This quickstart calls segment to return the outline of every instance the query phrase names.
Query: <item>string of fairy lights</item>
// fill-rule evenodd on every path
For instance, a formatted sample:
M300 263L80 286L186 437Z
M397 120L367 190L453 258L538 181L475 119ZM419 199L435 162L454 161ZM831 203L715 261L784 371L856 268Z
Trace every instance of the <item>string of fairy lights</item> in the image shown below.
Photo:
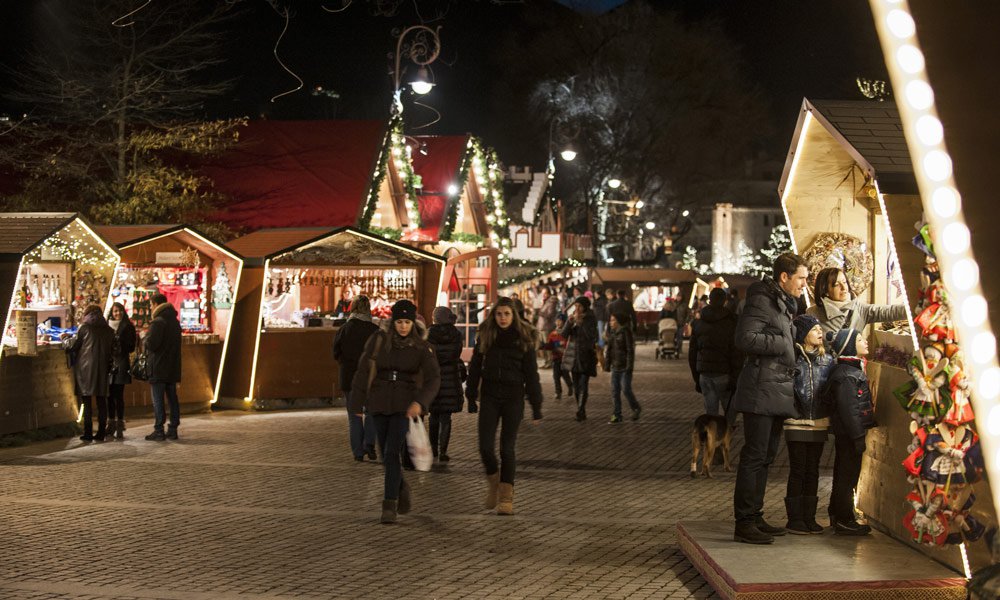
M382 185L389 171L389 159L392 158L394 167L399 175L404 187L405 195L404 201L409 222L408 229L418 229L422 226L417 189L422 186L420 176L415 173L412 166L411 147L406 144L402 118L396 115L390 122L389 131L384 140L377 159L368 194L358 225L360 229L369 230L377 208Z
M523 273L507 278L499 280L498 284L501 288L514 285L566 268L578 268L588 266L586 263L572 258L567 258L557 262L551 261L542 261L542 262L523 260L515 261L508 261L504 266L515 268L536 266L532 271Z

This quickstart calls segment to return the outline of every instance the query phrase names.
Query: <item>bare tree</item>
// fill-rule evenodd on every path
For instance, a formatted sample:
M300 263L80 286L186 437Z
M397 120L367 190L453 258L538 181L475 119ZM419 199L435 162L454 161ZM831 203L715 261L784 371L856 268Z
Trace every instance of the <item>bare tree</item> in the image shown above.
M196 220L208 210L214 197L203 179L183 167L183 155L209 155L235 142L241 120L209 121L202 119L202 102L229 89L231 82L217 77L213 69L223 61L221 27L234 15L234 2L160 2L143 4L128 0L64 0L49 3L51 21L39 28L42 37L12 72L16 83L6 98L22 107L26 116L9 131L0 151L0 163L17 173L24 184L20 193L4 201L8 208L79 210L105 222L140 222Z
M717 26L682 24L673 13L653 8L647 1L636 1L603 16L585 15L556 9L532 31L519 33L504 50L512 72L508 79L540 81L527 98L538 129L547 131L554 120L557 141L572 143L580 158L560 169L558 178L571 178L572 196L566 200L579 228L593 231L599 203L609 178L619 179L647 205L631 227L653 220L659 232L678 237L683 231L682 207L698 205L710 195L711 184L742 168L749 145L764 123L760 96L742 75L738 51ZM636 231L622 228L621 237L636 235Z

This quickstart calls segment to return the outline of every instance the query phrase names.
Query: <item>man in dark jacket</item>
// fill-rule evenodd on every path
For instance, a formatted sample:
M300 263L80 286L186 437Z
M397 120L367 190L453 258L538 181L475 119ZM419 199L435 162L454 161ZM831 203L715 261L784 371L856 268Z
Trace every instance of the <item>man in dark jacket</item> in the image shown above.
M181 358L182 334L177 312L163 294L157 293L150 298L153 318L143 341L149 369L151 390L155 419L153 432L146 436L145 440L158 441L178 438L177 431L180 421L178 396L176 388L181 379ZM170 406L170 423L165 435L164 431L165 415L164 400L165 394Z
M339 385L345 396L345 402L349 405L353 379L358 367L358 362L363 352L368 339L379 328L372 321L369 299L362 294L354 297L349 309L350 315L347 322L339 328L334 338L333 355L339 366ZM373 461L378 458L375 449L376 439L376 431L372 419L367 414L362 418L348 410L349 434L352 453L356 461L363 462L365 454Z
M633 306L625 290L617 290L617 298L611 301L608 306L609 314L621 314L628 317L628 322L622 324L627 326L634 334L637 330L637 316Z
M605 342L605 336L608 324L610 314L608 309L610 301L614 298L614 292L610 288L606 288L602 292L597 294L593 302L593 309L595 317L597 321L598 333L598 344L600 348L604 348Z
M725 305L727 298L727 292L721 288L715 288L710 292L708 305L701 313L701 317L693 322L689 348L689 363L697 391L703 394L706 414L713 415L719 414L720 405L730 425L734 425L736 418L736 411L732 409L731 392L740 368L740 355L735 346L735 337L737 318Z
M776 259L773 266L773 277L752 284L748 290L744 309L738 323L735 340L736 347L748 355L738 380L734 401L735 409L743 414L744 444L740 457L734 494L734 510L736 522L734 540L749 543L762 544L773 543L773 535L784 535L785 529L767 524L763 517L763 504L769 467L777 453L784 419L795 415L794 396L794 375L796 365L792 324L797 308L796 300L805 288L808 270L802 257L787 252Z

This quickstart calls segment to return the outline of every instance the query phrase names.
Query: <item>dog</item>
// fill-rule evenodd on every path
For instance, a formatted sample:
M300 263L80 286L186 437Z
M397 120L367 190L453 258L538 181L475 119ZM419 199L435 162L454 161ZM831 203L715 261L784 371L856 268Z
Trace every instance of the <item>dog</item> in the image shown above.
M717 415L702 414L695 420L691 435L692 445L692 458L690 476L694 479L697 475L697 463L703 444L704 449L702 473L705 477L712 478L711 468L715 455L716 450L721 447L725 471L731 471L730 460L730 446L733 432L736 427L730 427L725 417Z

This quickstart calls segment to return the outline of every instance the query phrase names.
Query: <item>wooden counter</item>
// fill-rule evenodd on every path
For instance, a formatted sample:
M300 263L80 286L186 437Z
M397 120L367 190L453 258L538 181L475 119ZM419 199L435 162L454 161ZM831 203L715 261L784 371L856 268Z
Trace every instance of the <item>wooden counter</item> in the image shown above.
M65 351L59 346L39 346L37 356L21 356L4 348L4 355L0 362L0 434L15 433L45 427L76 422L78 413L71 369L68 365Z
M254 395L255 399L291 399L314 398L330 399L339 395L338 377L339 371L332 354L333 342L337 328L275 328L264 330L261 334Z

